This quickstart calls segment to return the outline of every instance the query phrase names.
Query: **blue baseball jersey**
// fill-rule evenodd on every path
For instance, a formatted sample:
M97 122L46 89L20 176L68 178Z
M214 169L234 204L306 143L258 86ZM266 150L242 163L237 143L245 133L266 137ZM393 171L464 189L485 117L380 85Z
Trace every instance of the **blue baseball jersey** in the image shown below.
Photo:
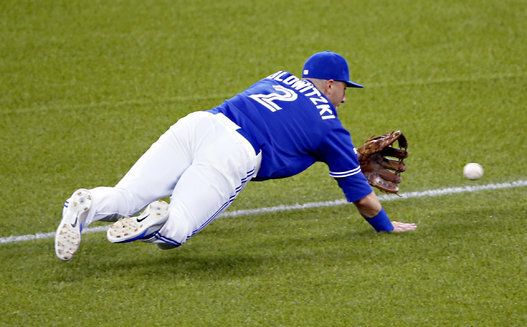
M300 173L318 161L328 164L330 176L335 178L349 202L355 202L373 191L361 171L350 134L341 124L336 109L326 97L308 80L303 80L285 71L279 71L256 83L249 88L210 111L214 113L222 113L243 129L243 131L262 152L261 166L254 180L264 180L288 177Z

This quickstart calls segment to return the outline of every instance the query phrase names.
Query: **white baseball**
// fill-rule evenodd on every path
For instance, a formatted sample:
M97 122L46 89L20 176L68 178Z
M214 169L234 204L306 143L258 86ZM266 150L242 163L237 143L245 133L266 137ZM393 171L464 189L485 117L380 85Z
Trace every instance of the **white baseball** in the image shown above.
M484 169L483 168L480 164L476 163L468 163L464 166L463 171L463 173L464 177L471 180L475 180L480 178L482 177L484 173Z

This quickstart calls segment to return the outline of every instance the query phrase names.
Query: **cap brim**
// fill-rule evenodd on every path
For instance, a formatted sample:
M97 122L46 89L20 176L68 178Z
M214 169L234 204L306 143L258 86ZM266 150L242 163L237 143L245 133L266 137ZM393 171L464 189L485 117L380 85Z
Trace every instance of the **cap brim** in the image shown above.
M345 81L345 83L347 87L358 88L364 88L364 86L360 84L350 81Z

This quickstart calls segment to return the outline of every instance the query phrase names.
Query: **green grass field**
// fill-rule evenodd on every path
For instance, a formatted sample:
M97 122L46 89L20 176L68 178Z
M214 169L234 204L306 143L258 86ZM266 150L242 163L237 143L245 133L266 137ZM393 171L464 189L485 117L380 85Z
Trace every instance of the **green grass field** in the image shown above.
M179 118L192 111L208 109L280 68L300 74L303 61L315 51L330 49L348 57L353 79L367 87L350 91L339 115L359 144L369 136L400 128L409 136L411 155L401 192L422 191L456 186L481 185L526 180L527 127L527 8L524 1L312 1L5 1L0 1L0 149L0 237L52 232L58 225L63 202L76 188L115 184L154 140ZM166 252L145 244L113 245L106 241L104 233L85 234L81 248L72 262L64 263L55 258L52 239L1 244L0 326L129 326L133 325L224 326L527 326L527 222L527 187L384 202L391 219L418 223L417 232L403 235L377 235L349 205L219 219L179 249ZM237 210L341 199L342 194L324 166L319 164L291 179L250 184L229 210ZM462 177L462 166L469 161L480 162L486 169L484 178L471 183Z

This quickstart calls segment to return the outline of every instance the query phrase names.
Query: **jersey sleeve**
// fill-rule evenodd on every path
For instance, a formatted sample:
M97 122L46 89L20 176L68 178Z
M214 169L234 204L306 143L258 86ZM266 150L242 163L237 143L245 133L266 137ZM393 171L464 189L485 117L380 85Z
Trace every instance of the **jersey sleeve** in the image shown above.
M339 186L342 190L348 202L354 202L370 194L372 190L361 170L349 132L342 127L331 130L319 145L319 160L325 162L328 166L330 176L336 179Z

